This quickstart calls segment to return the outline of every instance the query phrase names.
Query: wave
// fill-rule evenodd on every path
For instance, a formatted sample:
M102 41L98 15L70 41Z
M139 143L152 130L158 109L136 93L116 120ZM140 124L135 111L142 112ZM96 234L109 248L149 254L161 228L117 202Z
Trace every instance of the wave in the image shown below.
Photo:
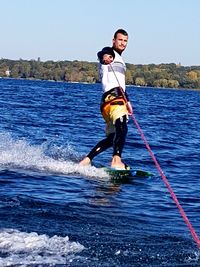
M73 161L68 159L64 159L63 155L65 152L66 157L74 158L71 155L73 154L72 150L69 146L66 154L66 148L59 152L61 156L59 159L58 153L58 149L55 148L54 154L51 149L51 155L55 155L56 159L51 156L46 155L46 148L44 144L40 145L30 145L26 140L22 139L15 140L10 134L4 133L0 133L0 167L3 171L4 168L11 170L13 169L18 170L27 170L52 173L52 174L75 175L81 175L85 177L92 177L105 178L109 176L104 171L93 166L81 166ZM73 153L76 154L76 152Z
M0 232L0 266L11 266L21 264L51 264L51 266L55 264L65 264L68 262L72 261L78 257L76 254L81 252L85 247L78 242L70 242L68 236L62 237L55 235L51 237L47 236L46 234L40 235L35 232L28 233L19 231L14 229L2 229Z

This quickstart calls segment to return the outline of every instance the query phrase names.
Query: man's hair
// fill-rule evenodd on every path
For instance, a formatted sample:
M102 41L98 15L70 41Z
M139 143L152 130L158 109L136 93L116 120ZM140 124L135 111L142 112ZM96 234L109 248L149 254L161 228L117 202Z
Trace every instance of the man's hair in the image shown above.
M115 40L117 37L118 32L119 33L123 35L128 36L128 33L123 29L119 29L115 32L114 37Z

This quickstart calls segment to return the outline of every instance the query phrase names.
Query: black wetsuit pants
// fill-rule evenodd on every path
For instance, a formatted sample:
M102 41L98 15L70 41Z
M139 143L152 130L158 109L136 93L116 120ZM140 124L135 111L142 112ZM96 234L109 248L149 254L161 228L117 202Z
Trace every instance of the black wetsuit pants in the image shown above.
M127 126L127 119L126 115L124 115L116 120L115 123L115 133L113 133L109 134L106 138L100 141L90 152L87 156L91 160L96 156L107 149L113 146L113 156L116 155L120 156L121 157L122 152L125 142L128 129Z

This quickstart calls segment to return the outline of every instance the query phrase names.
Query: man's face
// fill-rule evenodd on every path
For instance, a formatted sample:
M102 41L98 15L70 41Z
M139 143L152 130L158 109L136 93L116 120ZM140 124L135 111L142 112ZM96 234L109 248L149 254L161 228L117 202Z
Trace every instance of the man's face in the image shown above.
M120 53L124 51L127 45L128 40L128 36L126 36L120 33L118 33L116 38L113 39L113 46L116 51L120 52Z

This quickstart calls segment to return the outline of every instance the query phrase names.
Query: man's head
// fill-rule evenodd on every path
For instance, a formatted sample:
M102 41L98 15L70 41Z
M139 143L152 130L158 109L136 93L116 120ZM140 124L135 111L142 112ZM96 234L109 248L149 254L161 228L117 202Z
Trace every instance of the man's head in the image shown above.
M120 54L124 51L127 45L128 39L128 34L125 30L121 29L119 29L115 32L113 40L113 46L114 50L115 50Z

